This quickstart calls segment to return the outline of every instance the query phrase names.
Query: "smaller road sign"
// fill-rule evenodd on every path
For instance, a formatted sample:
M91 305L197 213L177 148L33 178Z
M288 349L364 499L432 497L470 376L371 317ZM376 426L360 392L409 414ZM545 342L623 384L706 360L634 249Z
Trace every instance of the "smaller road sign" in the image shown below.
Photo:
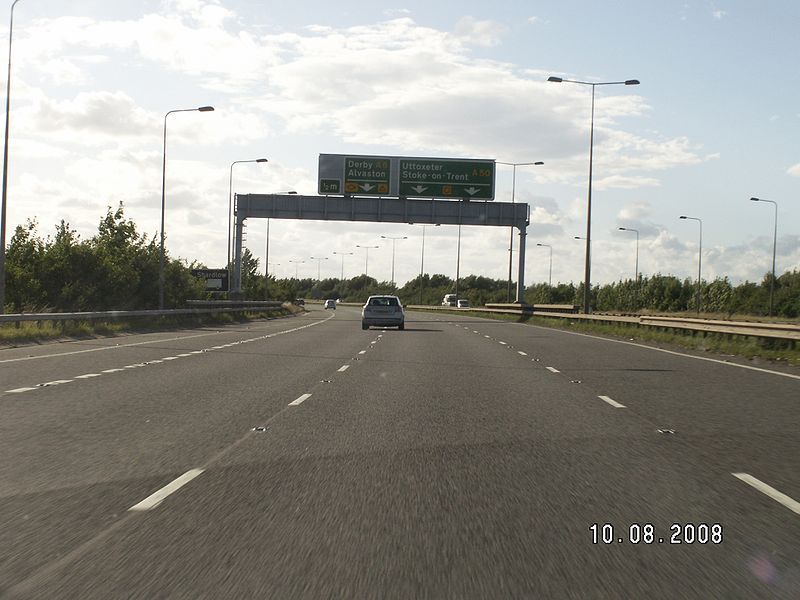
M434 159L401 158L399 162L399 196L472 199L479 200L490 200L494 198L494 161L482 160Z
M205 280L206 287L206 291L228 291L228 271L225 269L193 269L190 273L194 276Z

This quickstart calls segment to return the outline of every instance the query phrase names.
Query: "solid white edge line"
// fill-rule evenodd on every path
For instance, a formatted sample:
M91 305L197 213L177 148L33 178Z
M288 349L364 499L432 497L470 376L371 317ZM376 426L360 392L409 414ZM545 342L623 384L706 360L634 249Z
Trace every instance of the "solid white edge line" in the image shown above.
M597 397L599 397L599 398L615 408L627 408L623 405L617 402L611 398L607 396L602 395Z
M795 501L794 499L752 476L746 473L732 473L733 476L737 478L783 505L800 516L800 502Z
M127 510L132 511L145 511L156 507L168 496L176 491L198 476L203 473L204 469L192 469L138 503Z
M637 343L614 339L576 332L567 331L535 325L521 324L509 324L527 327L533 327L549 331L578 336L642 348L682 357L711 362L734 367L800 380L800 375L771 370L712 358L692 355Z
M553 367L547 366L546 369L554 373L560 373L560 371Z
M118 368L113 368L111 369L103 370L102 373L113 373L122 371L124 369Z
M21 387L23 388L18 388L10 390L6 390L5 394L6 393L20 393L28 391L32 391L36 389L38 389L34 387Z
M98 373L89 373L91 374L87 374L76 376L75 379L85 379L102 376Z
M344 365L338 369L338 372L342 372L346 371L349 367L351 365Z
M302 395L295 400L289 403L288 406L296 406L300 404L310 397L311 397L312 394L308 393Z

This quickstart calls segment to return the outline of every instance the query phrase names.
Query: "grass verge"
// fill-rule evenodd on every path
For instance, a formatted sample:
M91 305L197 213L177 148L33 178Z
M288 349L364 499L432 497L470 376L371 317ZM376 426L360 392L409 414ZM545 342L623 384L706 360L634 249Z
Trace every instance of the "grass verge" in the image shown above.
M604 335L629 341L644 342L653 345L672 345L697 351L738 356L753 359L760 359L792 365L800 367L800 350L789 341L724 334L695 332L677 333L650 326L641 326L637 324L590 322L565 318L552 318L536 316L525 316L465 311L447 311L437 310L438 313L454 314L529 324L583 333Z
M81 321L56 321L20 322L16 324L5 324L0 327L0 346L9 346L62 339L74 339L98 337L111 337L133 332L142 333L177 329L250 322L256 320L286 316L303 311L291 306L282 308L241 313L229 313L167 316L163 317L141 317L132 319Z

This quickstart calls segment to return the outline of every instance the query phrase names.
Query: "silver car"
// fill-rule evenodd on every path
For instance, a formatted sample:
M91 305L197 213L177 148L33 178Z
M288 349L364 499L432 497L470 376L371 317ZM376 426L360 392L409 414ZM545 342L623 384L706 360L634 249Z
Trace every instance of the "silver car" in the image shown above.
M392 295L375 295L368 298L362 309L362 329L366 330L371 326L387 326L396 327L400 330L404 330L404 310L399 298Z

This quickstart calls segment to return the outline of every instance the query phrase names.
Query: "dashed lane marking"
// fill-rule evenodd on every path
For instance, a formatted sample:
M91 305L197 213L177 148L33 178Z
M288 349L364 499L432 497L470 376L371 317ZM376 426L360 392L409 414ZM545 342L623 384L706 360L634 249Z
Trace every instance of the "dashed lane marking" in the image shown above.
M351 365L344 365L337 370L338 372L342 372L346 371L349 367Z
M527 356L527 353L523 351L518 351L518 354L522 356Z
M597 397L599 397L599 398L615 408L626 408L625 406L617 402L611 398L607 396L602 395Z
M295 400L289 403L288 406L295 406L299 405L309 398L313 394L307 393L302 395Z
M549 366L547 366L546 369L554 373L559 373L561 372L557 369L553 367Z
M127 510L132 511L146 511L156 507L168 496L182 487L201 474L205 470L201 469L192 469L171 482L132 507Z
M800 516L800 503L789 496L783 493L754 477L746 473L732 473L733 476L737 478L783 505Z

